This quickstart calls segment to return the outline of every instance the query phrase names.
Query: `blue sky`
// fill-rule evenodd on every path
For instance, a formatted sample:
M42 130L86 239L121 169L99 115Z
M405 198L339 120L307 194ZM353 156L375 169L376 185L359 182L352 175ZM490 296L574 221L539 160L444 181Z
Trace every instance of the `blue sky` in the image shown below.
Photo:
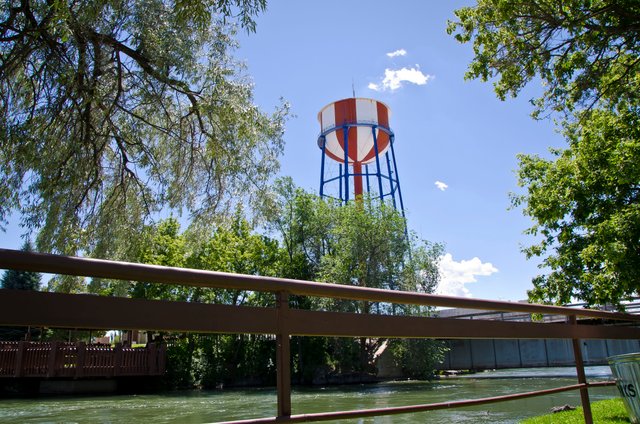
M318 191L321 153L316 143L320 128L316 114L328 103L352 96L352 83L357 97L375 98L387 104L392 112L390 125L396 136L395 152L409 227L423 239L445 243L447 255L442 260L443 283L439 291L446 294L505 300L524 300L532 277L538 273L536 260L527 261L520 251L521 245L531 242L522 233L531 223L519 210L509 211L509 193L518 191L515 174L517 153L537 153L545 155L549 146L562 146L563 142L551 121L535 121L530 118L530 99L538 93L539 87L529 87L517 98L501 102L495 97L491 84L464 80L464 74L472 56L472 46L459 44L445 32L447 20L454 18L453 11L469 2L451 1L363 1L312 1L270 0L266 13L257 18L257 33L240 33L236 57L247 64L247 72L255 85L255 102L268 112L283 98L291 104L293 116L287 123L285 153L281 160L281 175L291 176L298 185L312 192ZM1 247L20 248L19 229L11 225L0 243Z
M321 153L316 144L320 129L316 114L328 103L352 96L352 81L357 97L376 98L386 103L392 112L390 125L395 134L398 168L409 227L424 239L446 243L446 253L442 266L444 281L440 292L448 294L507 300L524 300L532 277L538 273L536 260L527 261L519 247L532 241L522 234L531 222L518 210L509 210L509 193L518 191L516 173L518 152L546 154L548 146L561 146L563 142L551 121L535 121L530 118L531 108L529 101L539 91L539 87L531 86L517 98L502 102L495 97L491 83L464 80L464 74L472 56L472 46L458 43L445 32L447 20L455 18L452 11L470 2L450 1L398 1L393 3L378 1L343 1L327 0L320 2L276 0L269 2L267 12L258 19L256 34L240 34L241 47L235 56L245 61L255 86L255 101L269 111L283 98L290 103L295 116L287 123L285 155L282 159L281 175L290 175L298 185L310 191L318 191Z

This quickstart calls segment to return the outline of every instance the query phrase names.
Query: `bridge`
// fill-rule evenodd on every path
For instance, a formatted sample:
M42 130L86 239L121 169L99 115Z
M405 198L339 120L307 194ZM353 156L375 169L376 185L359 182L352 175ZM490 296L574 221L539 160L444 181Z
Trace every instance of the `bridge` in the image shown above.
M165 373L165 346L151 343L144 348L136 348L124 347L120 342L113 346L107 345L87 344L83 342L71 343L54 341L50 342L36 342L26 341L12 342L0 341L0 379L13 378L86 378L132 376L158 376Z
M9 290L0 290L0 326L37 326L91 329L142 329L173 332L271 334L276 338L277 400L276 416L234 422L268 423L324 421L404 414L508 401L569 391L579 391L586 424L593 423L589 398L589 388L615 385L615 381L589 382L586 378L581 344L590 340L640 340L640 329L601 324L614 321L638 323L640 319L637 315L606 311L454 297L248 275L240 275L227 273L34 253L0 249L0 268L132 281L152 281L159 284L255 291L273 293L275 302L273 307L253 307L187 302L161 301L85 295ZM577 376L577 383L539 391L533 391L479 399L460 399L447 402L349 411L329 411L310 414L292 414L290 340L291 335L306 336L393 338L477 339L527 339L568 340L571 344ZM565 322L529 322L365 314L298 309L290 306L289 295L450 308L464 308L567 317ZM587 325L580 318L592 320Z

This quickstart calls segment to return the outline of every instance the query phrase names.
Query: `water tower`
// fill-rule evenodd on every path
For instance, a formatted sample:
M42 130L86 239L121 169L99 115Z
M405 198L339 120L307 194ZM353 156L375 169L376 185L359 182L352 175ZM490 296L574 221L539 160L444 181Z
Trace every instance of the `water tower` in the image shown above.
M394 135L389 126L390 110L386 104L376 100L364 98L348 98L331 103L323 108L318 115L322 133L318 136L318 146L322 150L321 167L320 196L336 198L345 203L351 199L356 199L366 192L373 197L385 200L391 199L394 206L404 214L404 210L394 149Z

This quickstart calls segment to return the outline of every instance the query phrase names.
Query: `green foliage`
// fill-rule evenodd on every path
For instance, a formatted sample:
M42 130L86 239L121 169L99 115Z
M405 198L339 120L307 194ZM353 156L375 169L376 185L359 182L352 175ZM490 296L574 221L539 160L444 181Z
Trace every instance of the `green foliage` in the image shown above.
M372 288L406 290L402 276L403 264L409 253L404 220L400 214L391 206L369 199L364 199L360 202L352 202L343 206L333 203L329 205L329 215L333 222L326 232L328 250L320 261L318 277L321 281ZM369 313L374 305L368 302L338 301L332 303L332 308L347 311Z
M330 369L331 355L329 349L329 345L332 340L325 337L307 337L293 336L291 339L292 378L300 384L312 384L315 378L321 376L325 371Z
M180 226L176 218L169 218L153 226L146 227L143 232L140 248L136 258L138 262L157 265L177 267L183 267L186 261L186 248L184 237L180 232ZM170 300L188 300L191 289L180 286L160 284L149 282L135 282L131 288L130 295L135 298Z
M321 260L327 253L329 249L329 242L327 233L334 224L332 213L338 206L327 202L320 201L318 197L295 186L291 178L277 179L272 193L268 193L263 200L261 212L269 229L279 237L285 255L282 260L279 276L289 278L295 278L305 280L314 280L319 273Z
M192 268L213 270L232 273L255 275L275 276L280 254L277 241L262 235L253 233L250 225L242 213L242 209L237 209L233 217L223 225L218 226L209 239L198 245L194 250L188 260L188 266ZM199 289L194 292L194 301L215 301L221 303L237 305L248 303L257 306L264 306L273 305L274 301L272 295L259 292L249 292L237 290L217 290Z
M274 336L239 334L241 335L228 335L223 338L227 348L223 350L223 362L225 367L224 382L233 382L244 381L248 384L255 385L275 384L276 378L276 368L275 361L276 341Z
M82 293L87 291L87 287L85 278L81 277L66 275L56 275L50 279L47 284L47 291L51 292L68 293Z
M524 213L532 217L535 224L528 232L541 236L542 241L524 250L529 257L546 255L544 264L550 271L548 275L536 277L530 297L536 300L549 300L560 304L570 302L572 296L593 304L615 303L638 295L640 277L637 271L640 265L640 129L638 115L629 111L617 113L605 110L593 110L584 114L582 123L569 126L566 133L570 144L569 148L555 151L555 160L548 160L538 157L520 156L519 184L527 189L527 194L513 198L514 204L524 204Z
M198 368L199 358L196 354L196 341L197 335L189 334L173 341L167 349L167 371L165 377L169 385L174 388L192 388L199 380L199 370Z
M268 237L253 233L249 223L242 214L239 208L228 225L220 226L214 231L210 238L196 249L189 263L193 268L208 269L232 273L255 275L274 275L276 262L278 258L277 241L268 238Z
M278 233L285 251L282 260L283 276L341 284L383 289L416 291L432 293L439 281L438 261L443 252L443 245L426 242L418 242L415 236L407 233L404 219L396 209L378 200L365 197L360 200L343 205L337 202L323 200L296 187L289 178L277 181L274 193L263 205L272 230ZM353 372L370 373L373 357L384 339L329 339L327 347L329 365L333 372L344 373ZM297 307L349 312L422 315L429 314L429 308L334 299L312 299ZM311 371L305 370L306 362L301 354L302 365L293 365L307 376ZM421 351L410 345L406 345L411 353ZM424 375L431 375L432 367L424 370ZM430 366L428 362L429 358L425 358L425 365ZM432 353L426 350L422 353Z
M530 81L540 78L545 86L544 95L536 101L536 115L547 108L571 114L578 108L592 108L602 101L626 101L637 102L640 82L640 40L638 26L640 22L640 3L603 0L571 0L559 2L544 0L479 0L475 6L461 8L455 12L458 20L448 24L448 32L462 43L473 42L474 57L465 76L486 81L495 78L494 87L499 98L504 99L507 95L516 96Z
M279 240L255 232L239 207L231 218L221 221L210 233L202 234L197 226L181 232L179 222L173 217L146 228L132 250L137 261L167 266L181 266L225 272L297 278L399 290L433 291L439 280L437 262L442 254L442 246L426 243L416 247L415 238L407 239L404 220L396 210L384 204L368 199L343 206L322 200L297 188L288 179L277 182L278 192L272 197L273 203L267 206L268 226L278 234ZM272 384L275 380L275 338L262 335L174 335L167 335L169 346L170 385L178 387L191 386L215 387L220 384ZM373 355L384 339L366 339L309 337L293 337L291 342L292 376L295 381L306 384L322 380L331 375L356 373L368 374L373 372ZM263 307L274 307L274 297L271 293L172 286L143 281L129 285L129 295L133 297ZM297 308L422 315L430 313L427 308L344 301L330 302L314 298L291 296L290 306ZM430 376L438 353L429 342L406 344L401 361L412 364L411 375L417 378ZM96 280L89 285L107 295L123 288L118 283ZM423 360L415 362L420 354Z
M275 361L275 338L261 335L205 335L189 334L172 338L167 349L167 371L166 380L171 387L178 388L190 388L196 386L207 388L215 388L221 385L275 385L276 372Z
M190 234L191 229L181 233L179 222L174 218L169 218L144 229L142 239L137 243L136 259L141 262L166 266L194 268L236 273L270 275L275 272L280 255L277 241L253 232L241 209L238 209L232 218L221 222L208 237L196 237ZM169 335L167 382L173 387L192 387L196 385L213 388L222 383L242 383L258 385L271 384L275 381L275 339L260 335L209 335L186 334L182 335ZM159 284L151 282L137 282L129 286L129 296L137 298L184 301L255 306L274 306L273 294L265 293L191 287ZM104 283L101 289L106 293L122 288L117 282L96 282L96 285Z
M371 357L367 351L372 351L383 340L371 340L369 344L362 342L362 339L348 338L329 338L327 341L327 351L329 362L329 374L340 375L346 375L354 373L359 373L364 375L373 373Z
M100 0L77 2L31 0L20 3L4 2L0 7L0 209L0 224L4 224L11 211L18 211L27 230L38 231L37 244L40 250L74 254L80 250L98 257L127 257L131 236L138 233L158 211L187 212L205 226L234 201L250 200L276 171L283 146L282 135L287 106L280 107L272 114L263 113L252 103L252 87L242 73L242 66L232 60L229 50L235 47L233 24L238 20L249 30L254 30L254 16L265 8L265 0L225 0L213 2L186 0L175 2L146 1L120 2Z
M543 110L561 112L561 125L568 143L567 148L552 151L553 160L527 155L520 155L519 184L526 189L526 194L512 196L512 205L523 206L524 213L532 218L534 225L526 232L541 238L540 242L524 249L527 257L543 256L542 268L549 273L535 277L529 299L562 304L576 298L591 304L617 303L640 294L640 281L636 271L640 262L640 214L638 208L640 185L640 134L638 130L640 115L640 3L602 0L557 2L542 0L479 0L477 5L456 10L458 21L449 23L448 31L460 41L473 43L474 55L467 74L467 78L494 79L495 92L502 100L508 95L516 96L525 85L539 77L545 88L543 96L534 101L536 118Z
M0 282L0 287L4 289L21 290L38 290L41 282L41 275L36 272L12 270L6 270L3 275L2 279ZM23 251L32 252L33 250L31 242L26 240L21 249Z
M165 266L180 267L256 275L274 275L280 255L277 241L261 235L252 233L251 227L239 208L233 217L219 224L203 242L199 240L203 237L193 238L189 233L191 229L181 234L179 222L174 218L168 218L155 225L146 227L134 258L138 262ZM263 306L274 303L270 296L260 293L231 290L218 290L161 284L150 282L136 282L131 286L130 295L137 298L220 303L238 305L246 303ZM189 240L198 240L195 245Z
M437 365L443 361L447 349L443 341L427 339L392 339L389 344L397 366L401 367L405 376L410 378L424 380L432 379Z
M432 292L439 282L438 261L443 251L442 245L418 240L414 234L407 234L405 220L395 208L379 200L366 197L357 202L350 202L345 205L329 200L324 200L295 186L289 178L277 180L273 193L264 203L263 213L267 218L269 229L277 234L285 250L284 267L280 269L281 276L384 289Z
M423 240L419 244L414 235L410 243L410 255L405 260L402 272L402 278L404 289L410 291L414 291L424 293L432 293L436 290L441 278L439 269L439 265L441 258L444 254L444 245L439 243L435 243ZM417 315L430 315L431 308L414 305L402 305L406 314Z
M3 275L1 282L1 288L5 289L20 290L38 290L40 285L40 274L32 272L11 270L6 270Z

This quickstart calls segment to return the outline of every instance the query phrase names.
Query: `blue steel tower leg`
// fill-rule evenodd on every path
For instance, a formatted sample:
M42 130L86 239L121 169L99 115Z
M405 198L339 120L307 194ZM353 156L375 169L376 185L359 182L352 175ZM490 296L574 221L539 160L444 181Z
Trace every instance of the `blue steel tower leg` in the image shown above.
M390 147L392 155L393 166L395 170L396 176L396 180L397 188L402 216L405 217L405 213L404 208L399 179L399 177L396 160L394 148L394 136L390 134Z
M345 125L341 128L343 128L343 135L344 157L344 182L345 190L344 203L348 202L349 198L349 175L348 168L349 164L348 157L348 137L349 127Z
M379 189L379 194L381 201L383 198L384 192L383 194L382 180L380 164L379 156L379 152L376 133L376 126L372 126L372 131L374 146L376 163L377 169L377 173Z
M393 170L392 172L389 156L389 151L385 152L385 156L387 167L389 179L390 189L390 195L392 199L394 208L396 208L397 209L395 192L396 190L397 184L397 180L395 187L394 184Z
M338 183L339 189L339 198L341 202L345 202L344 201L342 193L343 191L342 178L343 173L342 172L342 164L339 164L339 180L338 178L339 185Z
M323 136L321 137L322 141L322 150L321 165L320 186L320 198L322 198L324 193L324 183L325 185L324 176L325 165L326 147L326 138Z
M366 180L367 188L367 193L371 192L370 191L369 168L368 164L366 164L365 167Z

